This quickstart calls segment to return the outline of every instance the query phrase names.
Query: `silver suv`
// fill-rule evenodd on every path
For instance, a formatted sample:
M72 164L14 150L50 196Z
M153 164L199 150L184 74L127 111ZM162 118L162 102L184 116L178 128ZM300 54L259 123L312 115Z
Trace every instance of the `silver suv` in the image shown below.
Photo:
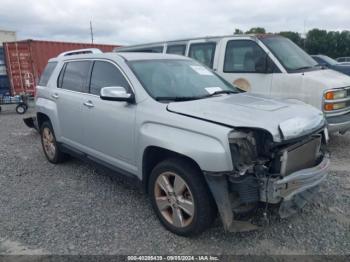
M282 217L292 215L316 194L319 185L326 175L330 160L325 152L325 145L328 138L325 121L321 112L301 102L277 100L256 95L243 93L216 74L197 62L183 56L145 53L102 53L95 50L84 50L80 52L68 52L50 60L37 87L36 105L38 126L41 134L43 149L48 161L55 164L62 162L68 154L93 161L127 177L135 178L149 195L156 214L165 227L176 234L187 236L200 233L211 225L218 212L225 229L232 232L257 229L257 225L252 223L247 215L263 205L276 204Z

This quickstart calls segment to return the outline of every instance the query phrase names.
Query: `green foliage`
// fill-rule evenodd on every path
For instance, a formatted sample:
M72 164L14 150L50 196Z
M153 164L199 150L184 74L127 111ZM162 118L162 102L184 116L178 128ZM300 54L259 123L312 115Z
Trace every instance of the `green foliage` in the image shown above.
M252 28L244 33L248 34L266 34L266 32L265 28L259 27L255 27L253 28Z
M298 32L288 31L283 31L278 34L287 38L291 40L310 54L323 54L335 58L345 56L350 56L350 31L329 31L318 29L313 29L307 32L305 39ZM248 34L266 34L265 28L259 27L254 27L244 33ZM244 32L239 29L235 29L234 34L241 34Z
M234 32L234 34L237 34L235 35L239 34L243 34L243 31L239 29L236 28Z
M301 38L300 34L296 32L280 32L279 34L283 36L288 38L301 47L304 48L307 53L312 54L323 54L335 58L343 56L350 56L350 31L341 31L343 32L335 31L329 31L317 29L311 29L307 34L305 39Z

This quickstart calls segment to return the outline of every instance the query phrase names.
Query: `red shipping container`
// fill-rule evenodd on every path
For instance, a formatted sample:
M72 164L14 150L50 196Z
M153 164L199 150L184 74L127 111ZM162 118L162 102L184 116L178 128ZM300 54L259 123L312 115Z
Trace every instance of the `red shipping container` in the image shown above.
M7 42L3 44L4 48L7 72L9 77L12 95L17 95L23 93L35 95L35 88L44 69L49 59L55 57L63 52L72 50L90 48L97 48L104 52L112 52L115 47L120 47L117 45L110 45L98 44L80 43L60 42L48 41L24 40L23 41Z

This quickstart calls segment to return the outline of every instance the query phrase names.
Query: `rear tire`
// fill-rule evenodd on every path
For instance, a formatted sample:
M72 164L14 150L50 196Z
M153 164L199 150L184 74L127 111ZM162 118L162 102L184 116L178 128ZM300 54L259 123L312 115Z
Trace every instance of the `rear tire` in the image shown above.
M60 151L51 123L48 121L42 124L40 128L41 139L43 150L48 161L54 164L57 164L63 162L66 158L66 154Z
M166 229L176 234L183 236L191 236L199 234L211 226L216 217L217 211L215 202L204 179L203 175L199 169L189 161L181 158L171 158L160 163L154 168L150 176L148 191L150 195L152 205L159 219Z

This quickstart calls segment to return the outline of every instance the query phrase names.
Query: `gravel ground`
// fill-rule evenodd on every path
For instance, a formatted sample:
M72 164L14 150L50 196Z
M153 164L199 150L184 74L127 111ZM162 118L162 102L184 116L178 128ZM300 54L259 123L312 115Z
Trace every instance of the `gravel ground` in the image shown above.
M161 226L151 208L147 196L140 192L136 188L120 179L107 174L83 162L73 159L63 164L55 166L47 162L41 148L39 135L33 130L27 128L22 121L23 117L16 114L13 108L7 107L0 114L0 254L157 254L312 254L350 254L350 164L349 160L350 134L343 136L333 136L330 146L332 154L332 165L329 177L322 186L320 195L314 203L307 205L301 213L288 219L273 219L273 223L258 232L242 233L224 233L219 220L206 232L196 238L185 238L174 235L167 231Z

